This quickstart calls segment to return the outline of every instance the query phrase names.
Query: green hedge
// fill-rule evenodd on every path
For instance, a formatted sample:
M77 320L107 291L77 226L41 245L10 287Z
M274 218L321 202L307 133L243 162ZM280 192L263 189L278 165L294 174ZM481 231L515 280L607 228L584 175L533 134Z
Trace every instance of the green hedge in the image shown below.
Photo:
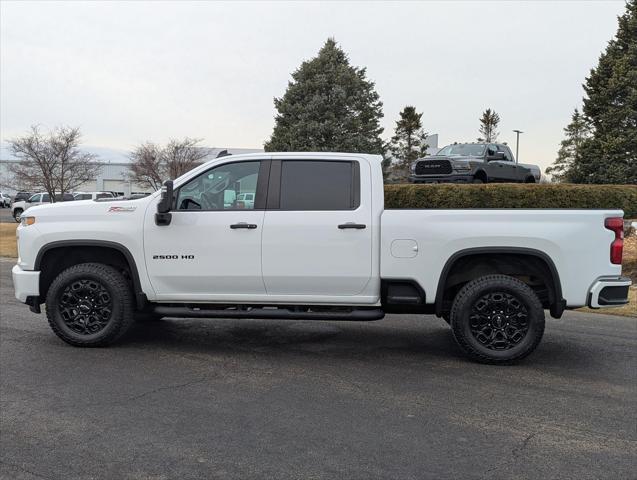
M620 209L624 210L626 218L637 218L637 186L627 185L583 185L561 184L495 184L473 185L445 184L394 184L385 186L385 209L429 209L498 208L563 208Z

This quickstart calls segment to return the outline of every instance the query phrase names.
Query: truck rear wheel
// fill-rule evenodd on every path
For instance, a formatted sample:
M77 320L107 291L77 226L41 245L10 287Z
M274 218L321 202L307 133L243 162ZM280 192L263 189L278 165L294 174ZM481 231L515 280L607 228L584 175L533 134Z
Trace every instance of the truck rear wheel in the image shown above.
M458 293L453 302L450 317L450 322L454 338L464 353L471 358L482 363L507 364L520 360L535 350L542 338L545 326L544 313L540 300L531 288L517 279L506 275L488 275L476 279L466 284Z
M106 346L120 338L134 322L134 301L131 289L123 275L111 266L95 263L85 263L73 266L65 270L56 277L49 288L46 299L46 312L48 321L55 334L66 342L74 346L91 347Z

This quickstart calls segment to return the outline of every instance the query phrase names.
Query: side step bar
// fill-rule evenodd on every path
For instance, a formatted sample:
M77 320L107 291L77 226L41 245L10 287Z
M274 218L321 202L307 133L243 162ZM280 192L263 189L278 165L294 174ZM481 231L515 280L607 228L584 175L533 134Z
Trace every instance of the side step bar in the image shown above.
M311 320L331 320L364 321L381 320L386 314L381 308L359 309L354 309L347 311L313 311L308 308L301 310L289 308L268 308L258 307L224 308L215 309L211 308L196 308L184 306L167 306L157 305L152 309L155 314L168 317L201 318L231 318L264 319Z

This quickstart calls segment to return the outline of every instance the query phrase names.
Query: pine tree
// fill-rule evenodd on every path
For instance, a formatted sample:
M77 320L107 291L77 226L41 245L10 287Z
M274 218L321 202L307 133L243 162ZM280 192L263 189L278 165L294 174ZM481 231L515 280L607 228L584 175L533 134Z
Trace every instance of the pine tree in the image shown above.
M480 119L480 124L479 131L482 137L478 138L478 141L489 142L496 142L499 134L497 130L500 120L499 115L493 110L489 108L483 112L482 116Z
M382 115L382 104L372 82L366 79L366 69L351 66L347 54L337 45L336 40L329 38L314 59L305 62L294 72L283 97L274 100L277 111L275 126L270 139L264 144L266 151L333 151L383 154L385 147L381 135L384 129L379 125Z
M406 106L400 113L400 119L396 121L395 134L392 138L390 144L390 150L395 160L394 168L393 168L395 176L400 180L406 180L409 173L409 166L418 158L426 155L426 150L428 146L426 142L427 136L422 127L422 113L418 113L414 106Z
M557 158L552 165L546 169L546 173L552 176L555 180L559 181L572 182L577 176L577 166L581 161L583 148L586 142L590 139L591 129L589 122L576 108L572 116L571 122L564 130L565 134L565 138L561 143Z
M593 68L584 85L585 94L583 112L590 121L593 128L593 137L583 145L582 158L575 164L576 168L573 173L574 181L585 183L622 183L637 184L637 0L629 0L626 5L626 11L618 20L618 30L615 38L610 41L605 51L600 57L597 67Z

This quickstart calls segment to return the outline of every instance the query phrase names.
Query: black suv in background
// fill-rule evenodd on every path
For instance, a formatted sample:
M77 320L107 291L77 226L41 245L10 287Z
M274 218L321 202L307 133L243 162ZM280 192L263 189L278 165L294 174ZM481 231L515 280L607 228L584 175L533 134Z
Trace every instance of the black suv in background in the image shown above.
M25 201L29 199L32 195L32 193L23 191L19 191L19 193L18 191L14 197L13 202L13 203L21 201Z
M409 178L410 183L489 183L493 182L522 183L534 183L539 182L541 174L539 167L532 165L516 163L509 147L505 144L493 143L459 143L445 146L435 155L416 160L412 166Z

